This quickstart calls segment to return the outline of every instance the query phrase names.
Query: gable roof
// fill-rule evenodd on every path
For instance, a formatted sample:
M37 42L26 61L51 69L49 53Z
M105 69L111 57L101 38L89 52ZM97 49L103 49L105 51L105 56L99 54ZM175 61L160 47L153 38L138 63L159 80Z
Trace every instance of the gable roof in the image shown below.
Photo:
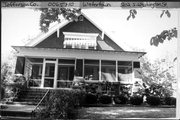
M25 46L35 47L33 46L35 46L44 40L48 37L52 35L54 33L59 29L60 29L65 26L71 22L73 21L64 20L64 21L61 22L61 23L54 26L50 29L49 30L47 33L44 33L37 37L38 38L33 39L26 44ZM105 31L97 24L86 15L85 13L81 12L81 16L82 15L93 24L102 32L104 32L104 34L108 36L111 40L115 40L114 39L112 36L112 35L109 34ZM121 48L125 51L132 51L125 43L121 42L120 45ZM104 41L103 41L99 44L101 44L101 47L105 47L107 48L109 47L102 42L106 42ZM109 48L109 50L112 50L112 48Z

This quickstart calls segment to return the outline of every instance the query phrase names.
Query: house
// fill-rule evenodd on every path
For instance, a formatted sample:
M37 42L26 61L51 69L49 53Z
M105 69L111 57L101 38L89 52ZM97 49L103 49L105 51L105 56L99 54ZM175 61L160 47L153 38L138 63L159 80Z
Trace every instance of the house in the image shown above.
M145 52L127 51L125 46L123 44L119 46L113 41L112 37L92 21L89 17L82 13L79 17L79 21L65 21L55 26L46 33L41 35L36 38L32 40L24 46L12 46L18 53L17 61L16 65L15 74L23 74L29 82L29 87L34 88L44 88L42 89L50 88L54 89L71 86L72 82L76 75L88 82L102 82L100 81L118 82L124 84L133 84L135 77L135 71L140 68L139 58L145 54Z

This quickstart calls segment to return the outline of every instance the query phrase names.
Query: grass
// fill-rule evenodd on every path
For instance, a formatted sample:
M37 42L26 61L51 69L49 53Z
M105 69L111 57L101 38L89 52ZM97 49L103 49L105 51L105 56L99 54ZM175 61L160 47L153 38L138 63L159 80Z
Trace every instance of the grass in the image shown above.
M175 118L176 116L176 108L165 108L147 107L88 107L86 108L82 108L78 110L79 114L79 119L111 119L128 118Z

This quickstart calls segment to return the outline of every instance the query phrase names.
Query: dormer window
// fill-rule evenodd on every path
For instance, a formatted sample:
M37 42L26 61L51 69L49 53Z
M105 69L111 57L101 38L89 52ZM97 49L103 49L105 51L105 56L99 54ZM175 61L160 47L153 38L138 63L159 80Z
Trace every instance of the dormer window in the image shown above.
M64 36L64 48L71 48L86 49L96 49L97 45L97 38L98 34L96 33L83 33L67 32L63 32Z

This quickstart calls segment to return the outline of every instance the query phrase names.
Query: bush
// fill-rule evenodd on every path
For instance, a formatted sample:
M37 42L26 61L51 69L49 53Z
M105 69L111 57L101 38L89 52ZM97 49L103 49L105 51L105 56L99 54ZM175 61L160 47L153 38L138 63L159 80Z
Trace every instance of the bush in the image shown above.
M128 98L122 95L119 95L114 97L114 102L117 104L126 104L128 102Z
M107 95L102 95L101 97L100 95L99 102L103 104L108 104L112 103L112 101L111 96Z
M176 105L176 98L172 97L165 97L164 101L166 105Z
M85 103L88 104L96 104L97 102L97 95L96 95L92 93L87 93L85 97Z
M134 96L130 97L130 103L133 105L141 105L143 102L143 97L141 96Z
M5 96L5 89L2 85L1 88L1 94L0 92L1 96L1 98L2 100Z
M76 118L78 114L76 110L77 106L78 108L80 104L81 106L81 102L80 95L82 99L84 97L83 92L79 90L65 89L62 89L58 90L51 90L47 98L46 99L45 104L45 108L37 114L37 119L72 119Z
M147 99L146 99L148 104L153 106L160 105L161 101L160 102L160 97L156 96L148 96Z

